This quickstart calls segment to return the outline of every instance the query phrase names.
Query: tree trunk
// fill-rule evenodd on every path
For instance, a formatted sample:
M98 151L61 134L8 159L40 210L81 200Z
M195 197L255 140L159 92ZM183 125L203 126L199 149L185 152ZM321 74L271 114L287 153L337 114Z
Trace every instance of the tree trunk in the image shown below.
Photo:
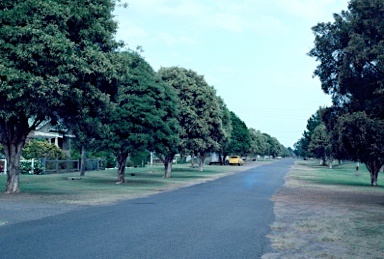
M204 154L200 154L200 153L196 156L198 157L199 165L199 171L202 172L203 172L203 168L205 160L207 156L204 152Z
M6 194L20 193L19 182L20 164L21 152L25 142L25 138L24 140L20 140L20 142L18 143L10 143L7 145L3 145L3 147L7 161L7 173Z
M199 160L199 171L202 172L203 172L203 166L205 161L205 157L200 159Z
M324 151L322 159L322 165L325 166L326 166L326 154Z
M225 164L223 162L223 158L220 152L218 153L219 157L219 161L220 165L221 165Z
M222 161L223 165L226 165L226 157L228 157L228 154L224 154L223 156L223 160Z
M371 179L371 186L377 186L378 174L379 171L382 165L383 164L376 160L374 161L365 162L366 166L370 173Z
M329 168L332 169L333 167L333 165L334 159L332 155L330 155L329 158Z
M170 154L172 155L165 156L164 159L163 164L164 162L165 171L164 178L171 178L172 176L172 164L175 154Z
M86 151L84 146L82 146L81 155L81 165L80 176L84 176L85 175L86 167Z
M118 166L118 179L117 183L124 183L125 181L125 169L126 163L128 156L128 154L120 154L115 158L117 158Z
M191 158L191 167L194 168L195 168L194 163L194 156L192 153Z
M28 133L38 125L40 124L41 120L37 118L33 121L32 125L29 125L29 118L24 115L20 115L16 117L11 117L8 119L0 119L0 142L3 147L4 151L7 161L7 173L6 194L20 193L19 183L20 163L21 153L25 143Z

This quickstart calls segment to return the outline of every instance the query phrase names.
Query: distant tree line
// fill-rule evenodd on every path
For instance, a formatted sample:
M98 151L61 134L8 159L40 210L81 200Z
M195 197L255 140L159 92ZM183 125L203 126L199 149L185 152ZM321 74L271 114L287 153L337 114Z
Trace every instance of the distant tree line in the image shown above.
M331 165L334 159L347 159L365 163L371 175L371 186L377 186L378 173L384 162L384 32L384 6L383 1L359 0L350 0L348 10L334 15L334 22L320 23L312 28L315 35L315 47L309 52L309 56L316 58L320 63L313 74L319 77L323 91L327 94L331 95L333 103L331 107L319 109L308 121L307 128L302 137L295 145L295 153L304 157L312 156L322 159L324 165L327 159Z

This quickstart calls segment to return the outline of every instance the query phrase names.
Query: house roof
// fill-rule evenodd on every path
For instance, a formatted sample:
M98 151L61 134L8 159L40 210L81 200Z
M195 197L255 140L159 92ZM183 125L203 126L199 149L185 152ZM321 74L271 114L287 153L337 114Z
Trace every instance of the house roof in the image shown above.
M33 131L27 136L30 138L54 138L58 137L59 138L63 138L63 135L55 132L45 132L37 131Z

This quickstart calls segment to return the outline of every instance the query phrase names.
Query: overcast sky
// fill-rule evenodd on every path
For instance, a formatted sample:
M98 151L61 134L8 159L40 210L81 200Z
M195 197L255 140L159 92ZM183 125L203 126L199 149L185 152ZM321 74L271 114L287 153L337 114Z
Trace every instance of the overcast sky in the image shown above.
M217 90L217 94L223 98L228 108L232 111L250 128L254 128L277 138L285 147L291 147L302 135L308 119L321 106L330 106L331 98L322 92L318 78L311 78L317 62L306 55L313 46L314 37L311 28L319 22L333 21L333 14L347 9L348 0L175 0L126 0L128 7L115 9L115 19L120 23L116 38L123 41L133 50L139 45L144 49L143 56L156 71L161 67L177 66L191 69L204 76L207 82Z

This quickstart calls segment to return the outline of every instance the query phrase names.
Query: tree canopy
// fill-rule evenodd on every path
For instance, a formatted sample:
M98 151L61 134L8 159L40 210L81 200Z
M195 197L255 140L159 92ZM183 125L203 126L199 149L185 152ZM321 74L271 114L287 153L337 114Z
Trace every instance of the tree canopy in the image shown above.
M319 125L313 130L313 133L310 142L308 146L308 151L313 154L317 158L321 159L322 160L322 164L325 165L326 164L326 160L330 157L331 146L329 138L329 135L324 124L323 123Z
M158 72L161 78L175 89L178 96L178 104L179 112L178 121L181 127L180 136L180 153L196 155L199 159L199 168L203 171L203 164L205 159L209 152L217 151L220 149L220 145L226 137L222 122L222 107L216 93L215 89L206 82L203 76L197 74L195 71L177 67L172 67L168 68L161 68Z
M313 156L309 148L310 142L315 129L322 123L322 119L321 115L324 108L320 108L308 119L307 124L305 132L304 130L301 140L300 138L296 144L295 142L296 155L302 157L309 157Z
M336 106L347 106L355 110L365 110L370 114L383 117L384 110L381 101L383 97L383 91L381 91L384 81L384 69L383 65L384 59L384 18L384 6L382 0L353 0L349 2L348 11L344 11L339 14L334 14L334 22L320 23L312 28L315 35L315 46L309 53L310 56L316 58L320 63L315 70L314 75L319 77L324 92L331 95Z
M122 74L118 86L118 93L111 98L111 110L104 122L105 130L101 137L101 147L112 151L115 155L119 165L118 182L125 182L124 176L126 163L128 155L137 150L154 150L166 152L165 148L170 146L173 147L178 141L177 135L178 127L173 119L176 114L176 102L174 90L158 80L156 73L148 63L141 57L139 53L130 51L118 54L122 57L120 61L122 67L127 67L129 70L121 69Z
M356 112L351 114L344 114L338 118L338 119L334 133L335 145L337 145L341 152L345 153L349 159L365 163L371 175L371 185L376 187L377 183L378 172L384 163L384 136L383 132L384 124L383 120L369 118L365 112Z
M331 139L337 143L337 155L357 160L364 160L371 174L371 185L377 185L377 174L384 157L382 152L371 152L381 145L382 139L378 136L384 134L384 130L380 126L384 118L384 111L382 103L384 95L383 87L384 79L384 5L382 0L350 0L348 10L334 15L334 22L320 23L312 28L315 35L315 47L309 52L310 56L316 58L320 63L313 74L319 77L323 91L332 96L333 104L324 114L324 120L328 129L332 134ZM374 142L372 135L376 137Z
M89 108L102 103L113 90L102 82L108 81L108 71L112 66L108 54L119 46L113 39L117 26L112 16L115 1L107 0L96 0L91 3L79 1L39 0L25 0L21 1L3 0L0 5L0 142L3 146L8 163L6 193L19 193L19 168L21 151L28 133L43 121L49 118L53 120L75 115L85 107Z
M245 123L233 112L231 110L230 115L231 116L232 132L230 142L227 150L230 154L243 156L247 154L251 146L251 140L249 130Z

